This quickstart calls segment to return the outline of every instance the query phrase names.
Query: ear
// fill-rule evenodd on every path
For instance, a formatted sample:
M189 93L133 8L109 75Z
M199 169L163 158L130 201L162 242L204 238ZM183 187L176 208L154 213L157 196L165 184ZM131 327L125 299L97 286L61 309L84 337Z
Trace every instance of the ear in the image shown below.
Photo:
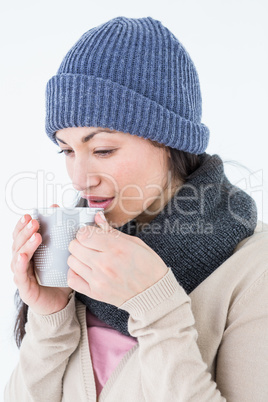
M170 147L166 146L163 148L165 148L166 154L168 158L171 158Z

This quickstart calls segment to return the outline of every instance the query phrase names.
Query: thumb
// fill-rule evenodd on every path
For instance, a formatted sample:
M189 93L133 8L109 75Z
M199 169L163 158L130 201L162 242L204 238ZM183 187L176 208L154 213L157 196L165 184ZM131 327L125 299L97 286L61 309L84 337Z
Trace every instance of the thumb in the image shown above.
M95 223L102 229L107 233L107 232L111 232L115 230L115 229L111 227L107 221L105 216L103 212L101 211L99 211L95 216Z
M58 208L56 207L60 208L61 207L57 204L53 204L49 207L52 208Z
M112 235L113 235L114 238L118 238L120 234L121 235L125 235L125 234L109 225L103 212L101 211L99 211L95 216L95 222L106 234L108 233Z
M110 226L105 217L104 213L101 211L95 215L95 223L102 229L107 233L112 233L115 237L116 238L120 235L134 243L146 249L147 250L152 252L158 256L146 243L139 238L135 236L131 236L124 233Z
M100 210L95 216L95 223L106 233L110 233L116 238L120 237L119 236L119 235L140 246L156 254L146 243L139 238L135 236L131 236L120 231L110 226L105 217L104 213Z

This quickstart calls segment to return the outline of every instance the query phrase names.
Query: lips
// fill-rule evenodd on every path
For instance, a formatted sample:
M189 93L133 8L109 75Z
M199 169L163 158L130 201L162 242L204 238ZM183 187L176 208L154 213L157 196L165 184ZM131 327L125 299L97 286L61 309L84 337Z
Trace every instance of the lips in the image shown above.
M88 206L94 208L102 208L106 209L112 202L114 198L115 197L107 198L106 198L102 196L88 196L84 195L81 197L87 199L88 203Z

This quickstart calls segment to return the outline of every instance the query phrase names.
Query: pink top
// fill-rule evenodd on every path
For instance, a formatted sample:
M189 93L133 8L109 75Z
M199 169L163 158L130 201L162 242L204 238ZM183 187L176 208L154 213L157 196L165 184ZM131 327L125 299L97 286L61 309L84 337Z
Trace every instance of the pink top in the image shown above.
M96 384L97 396L98 396L108 379L123 357L137 342L136 338L124 335L94 316L87 308L86 319L88 331L88 339Z

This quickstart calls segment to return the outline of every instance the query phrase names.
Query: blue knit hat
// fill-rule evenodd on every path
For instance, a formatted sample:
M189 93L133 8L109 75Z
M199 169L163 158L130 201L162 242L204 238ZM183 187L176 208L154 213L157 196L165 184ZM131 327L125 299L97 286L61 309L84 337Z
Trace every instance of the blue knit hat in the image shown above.
M198 74L188 53L174 35L160 22L150 17L137 19L117 17L88 31L77 41L64 58L56 75L48 81L46 91L46 133L56 143L54 136L57 130L69 127L101 127L137 135L177 149L196 154L203 153L208 145L209 129L201 123L202 103Z

